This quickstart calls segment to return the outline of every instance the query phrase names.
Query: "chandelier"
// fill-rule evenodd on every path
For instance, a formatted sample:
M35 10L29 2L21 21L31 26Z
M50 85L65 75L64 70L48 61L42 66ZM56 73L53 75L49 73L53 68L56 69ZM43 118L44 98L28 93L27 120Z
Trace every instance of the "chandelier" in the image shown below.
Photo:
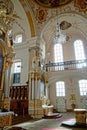
M55 44L62 44L66 42L66 35L61 32L59 23L57 23L56 28L56 32L53 38Z
M58 22L58 17L57 20L56 31L53 37L53 40L55 44L62 44L66 42L66 35L61 32L60 24Z

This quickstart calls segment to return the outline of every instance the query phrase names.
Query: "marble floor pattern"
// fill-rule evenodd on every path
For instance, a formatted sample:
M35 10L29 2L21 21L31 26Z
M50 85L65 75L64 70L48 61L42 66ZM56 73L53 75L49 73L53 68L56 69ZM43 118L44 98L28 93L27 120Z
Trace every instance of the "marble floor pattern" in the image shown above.
M61 125L62 122L71 118L71 119L75 117L74 114L75 113L61 113L62 115L62 117L55 119L38 119L32 120L22 123L11 126L11 127L15 126L14 127L16 126L21 127L27 130L87 130L87 128L72 127L66 126ZM44 128L46 129L43 129ZM52 129L53 128L55 129Z

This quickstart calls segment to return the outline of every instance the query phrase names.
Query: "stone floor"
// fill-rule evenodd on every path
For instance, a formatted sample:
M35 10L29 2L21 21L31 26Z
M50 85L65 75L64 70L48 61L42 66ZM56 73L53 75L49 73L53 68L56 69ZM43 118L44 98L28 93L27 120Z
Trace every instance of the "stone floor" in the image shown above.
M76 127L72 127L61 125L63 121L68 121L66 120L73 119L74 118L75 120L74 115L74 113L61 113L62 115L62 117L54 119L36 119L30 120L26 122L18 124L12 126L8 129L11 130L21 130L25 129L23 130L87 130L87 126L86 128ZM20 127L24 129L18 129L14 128L16 129L11 129L10 128L12 128L13 127L19 127L20 128Z

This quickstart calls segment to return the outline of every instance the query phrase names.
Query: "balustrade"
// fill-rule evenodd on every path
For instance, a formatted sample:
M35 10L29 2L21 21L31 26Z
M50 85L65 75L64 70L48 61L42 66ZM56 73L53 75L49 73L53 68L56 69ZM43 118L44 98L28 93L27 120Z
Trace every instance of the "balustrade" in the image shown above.
M76 70L80 71L78 70L82 71L87 70L87 59L83 60L75 60L62 62L52 63L51 62L47 64L46 63L44 67L46 70L46 72L54 71L58 71L69 70Z

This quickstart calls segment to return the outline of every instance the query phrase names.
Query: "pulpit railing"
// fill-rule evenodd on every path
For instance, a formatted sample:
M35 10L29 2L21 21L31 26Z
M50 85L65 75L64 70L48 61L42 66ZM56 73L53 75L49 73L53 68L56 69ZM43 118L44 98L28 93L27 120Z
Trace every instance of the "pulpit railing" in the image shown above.
M74 60L62 62L52 63L50 62L46 64L45 64L44 68L45 67L46 72L54 71L58 71L71 70L87 70L87 59L83 59L85 60Z

